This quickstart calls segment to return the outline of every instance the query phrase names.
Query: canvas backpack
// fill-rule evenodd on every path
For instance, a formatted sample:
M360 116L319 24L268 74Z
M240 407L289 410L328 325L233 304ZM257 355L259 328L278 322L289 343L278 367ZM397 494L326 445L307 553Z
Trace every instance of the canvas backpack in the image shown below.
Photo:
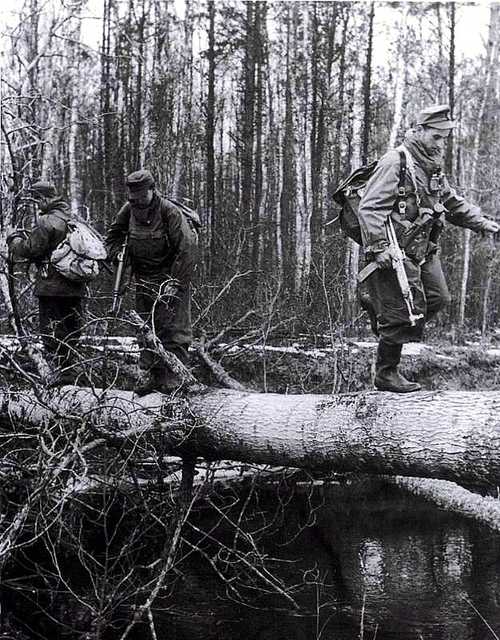
M198 247L198 231L201 227L201 221L198 213L183 203L168 196L162 196L163 199L167 201L170 205L175 207L182 215L183 223L186 225L184 231L189 239L190 244L194 247Z
M378 164L377 159L370 164L362 166L351 173L337 188L331 197L341 208L338 219L343 232L350 238L360 245L362 244L362 238L358 215L359 205L367 184L372 175L373 175ZM400 166L397 199L397 205L405 199L405 183L407 167L407 160L404 151L398 148L400 159Z
M95 279L99 274L99 261L106 260L107 252L103 241L99 234L83 221L69 220L67 224L67 232L65 237L51 253L50 264L64 277L74 282L89 282Z

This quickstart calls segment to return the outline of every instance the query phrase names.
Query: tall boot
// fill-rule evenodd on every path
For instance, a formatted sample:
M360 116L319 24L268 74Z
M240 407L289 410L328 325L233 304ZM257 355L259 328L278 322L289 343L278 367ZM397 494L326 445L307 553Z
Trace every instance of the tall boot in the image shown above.
M390 344L381 339L378 346L377 357L375 381L374 382L377 389L383 391L389 391L399 393L405 393L417 391L421 389L420 384L408 380L399 372L398 367L401 357L402 345L398 344Z

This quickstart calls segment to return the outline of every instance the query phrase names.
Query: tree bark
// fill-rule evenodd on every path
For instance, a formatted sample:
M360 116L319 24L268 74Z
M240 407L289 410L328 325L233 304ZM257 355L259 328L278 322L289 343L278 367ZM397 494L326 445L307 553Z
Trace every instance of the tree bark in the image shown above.
M18 430L24 424L46 427L58 419L75 420L80 425L84 416L87 429L95 429L105 444L107 436L111 441L160 436L166 453L204 457L209 460L223 459L331 471L438 478L466 483L500 484L500 394L496 392L423 392L404 397L389 393L371 393L338 395L289 395L252 393L229 390L215 390L192 396L188 400L153 394L140 398L128 391L100 392L76 387L65 387L48 393L41 400L26 392L0 391L0 426L11 430L13 424Z

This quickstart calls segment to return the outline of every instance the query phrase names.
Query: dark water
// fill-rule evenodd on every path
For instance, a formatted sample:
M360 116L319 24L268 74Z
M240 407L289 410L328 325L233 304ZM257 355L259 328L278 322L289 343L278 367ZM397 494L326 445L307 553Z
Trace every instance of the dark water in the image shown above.
M296 489L291 493L270 487L259 489L257 500L240 521L245 531L258 532L259 547L266 555L265 565L275 580L292 595L298 606L294 608L286 598L256 576L237 576L235 593L214 576L208 565L198 559L192 561L185 590L180 596L184 613L169 628L169 638L242 638L256 640L387 640L395 638L413 640L485 640L500 635L500 536L475 524L371 479L364 482ZM213 537L230 545L233 533L230 523L213 520ZM196 615L196 625L186 623L190 608ZM211 515L204 514L206 527ZM255 559L247 546L248 557Z
M297 476L281 476L215 487L199 499L183 532L184 541L175 565L152 608L157 640L492 640L500 635L500 535L411 496L374 478L344 480L325 484L297 482ZM84 519L88 532L77 540L85 545L85 560L94 555L98 563L95 572L114 611L101 635L91 634L96 614L82 602L94 602L86 568L74 554L80 547L63 546L56 573L40 543L26 549L0 582L0 637L21 640L118 640L130 618L132 600L111 600L124 576L133 576L124 589L142 603L156 580L148 567L159 558L166 542L163 527L152 530L143 507L134 512L130 496L106 511L102 521ZM152 640L151 629L144 620L134 628L127 640ZM103 560L125 557L124 566L115 563L114 572L102 573ZM112 555L132 539L137 549L132 556ZM23 634L1 635L11 625ZM110 545L104 544L105 532L114 531ZM115 530L107 522L115 516ZM64 584L59 578L59 569L65 576ZM164 510L166 520L172 514Z

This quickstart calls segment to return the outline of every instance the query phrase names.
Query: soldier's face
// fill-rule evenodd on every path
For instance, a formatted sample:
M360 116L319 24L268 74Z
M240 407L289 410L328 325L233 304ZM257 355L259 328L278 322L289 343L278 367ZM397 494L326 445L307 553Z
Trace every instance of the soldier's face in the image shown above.
M420 132L420 141L429 155L438 158L443 157L447 139L450 134L450 129L441 130L430 127L421 127Z
M151 204L153 197L153 189L146 189L139 191L132 191L128 190L128 199L131 205L140 209L143 208L147 208Z

